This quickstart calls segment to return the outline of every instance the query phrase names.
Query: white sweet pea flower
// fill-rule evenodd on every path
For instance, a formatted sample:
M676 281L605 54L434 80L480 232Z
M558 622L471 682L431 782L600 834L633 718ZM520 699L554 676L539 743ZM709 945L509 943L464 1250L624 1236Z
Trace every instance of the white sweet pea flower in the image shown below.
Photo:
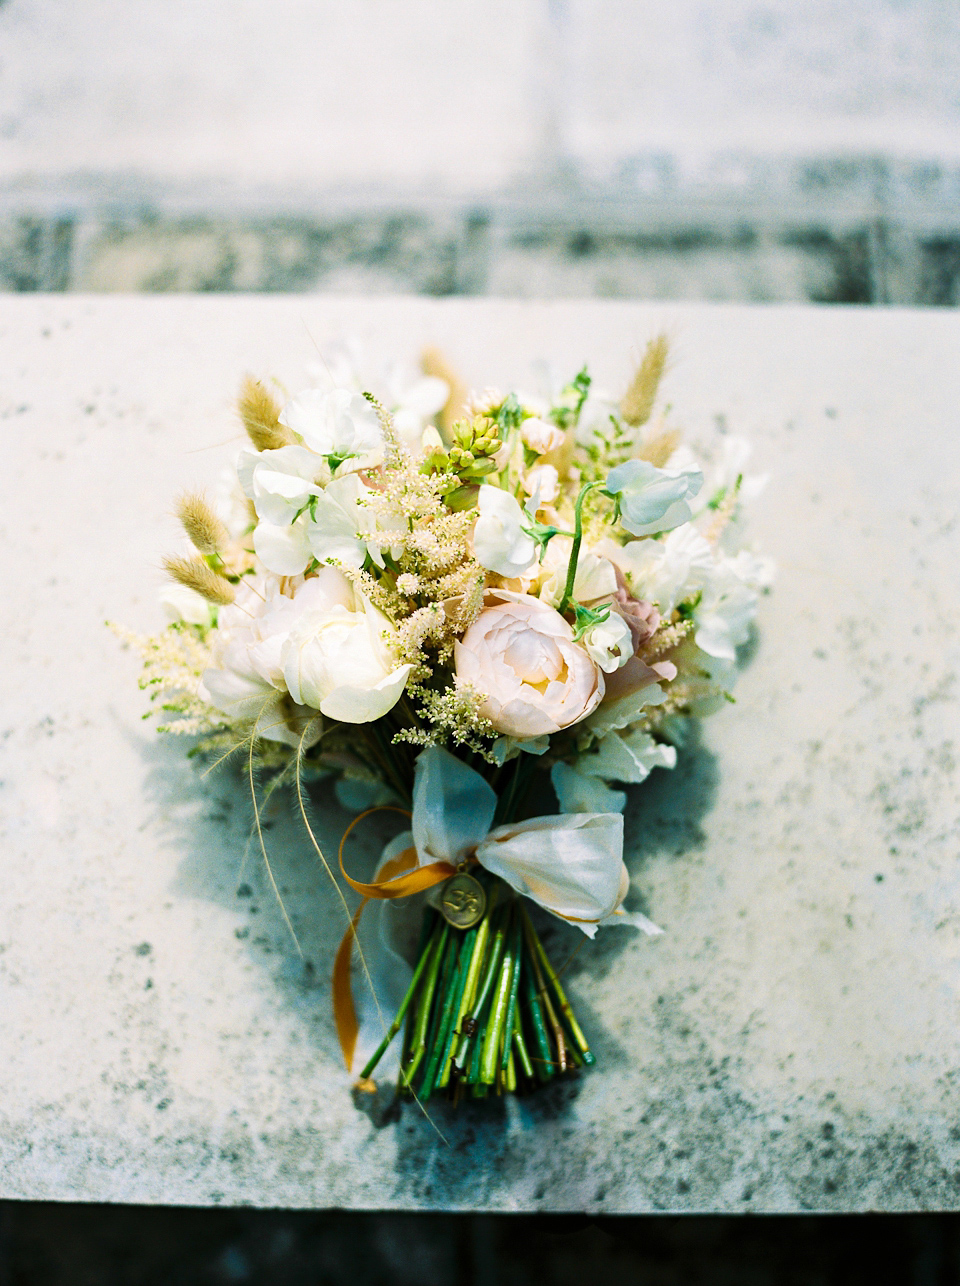
M757 613L758 589L769 587L772 570L768 560L757 558L745 550L735 557L722 559L708 579L693 613L696 628L695 639L698 647L712 657L734 661L737 647L748 641L750 624Z
M202 626L210 626L213 622L213 609L208 600L194 590L177 583L171 583L164 586L159 593L159 600L169 620L173 622L182 622Z
M253 533L254 549L260 561L267 570L281 576L296 576L305 571L313 556L309 537L310 517L306 512L290 525L280 526L264 521L260 522Z
M239 484L237 469L228 467L221 471L214 488L213 499L214 510L226 527L232 540L240 540L249 530L251 523L251 516L244 492Z
M696 464L687 464L679 469L659 469L644 460L631 460L614 468L608 476L606 488L619 499L621 525L634 536L649 535L672 529L690 520L692 515L688 500L699 492L703 482L703 473Z
M582 545L578 559L572 597L579 603L590 603L613 596L617 590L616 572L609 558L600 555L593 550ZM569 537L557 536L549 542L542 561L539 594L539 598L553 607L558 607L563 595L572 543Z
M619 413L619 400L608 393L591 385L588 395L583 405L575 431L575 439L579 445L588 446L594 442L596 433L607 434L611 430L610 417Z
M633 655L633 647L632 634L626 621L620 614L611 608L606 619L588 627L582 636L580 641L593 661L606 673L610 673L625 665Z
M533 467L525 474L522 485L524 490L534 501L530 507L535 511L545 505L552 504L559 494L559 472L554 466L547 464L541 464Z
M306 390L286 405L279 417L280 422L292 430L310 450L327 459L332 470L345 472L378 465L383 459L383 436L377 412L362 394L346 389L338 388L328 392L317 389Z
M507 578L523 576L537 561L537 544L524 529L531 521L512 494L488 483L480 488L478 499L478 516L473 535L474 553L480 565Z
M564 444L565 436L562 430L546 421L534 416L523 421L520 431L524 445L539 455L545 455L552 451L556 450Z
M360 503L368 490L354 473L331 481L314 506L306 535L312 554L320 563L335 563L358 568L362 567L367 553L367 544L363 534L371 519Z
M734 556L725 560L739 578L750 587L759 591L769 590L774 583L776 564L774 559L766 555L759 555L750 550L742 549Z
M354 473L332 480L311 508L311 519L306 529L307 540L314 557L321 563L331 563L361 568L368 554L377 566L384 567L384 560L380 541L371 539L377 531L391 531L389 520L380 519L366 502L371 492ZM393 521L399 531L404 521L399 513Z
M397 434L407 447L413 447L420 437L426 424L445 406L450 396L450 387L442 378L431 376L416 377L411 381L404 368L394 368L388 381L388 391L384 401L391 413Z
M391 414L398 437L408 448L415 448L423 428L446 404L451 393L447 382L435 376L425 376L414 364L395 361L385 368L374 356L364 353L362 345L354 338L324 346L323 365L316 364L310 373L319 381L330 379L336 387L359 392L370 390Z
M293 700L340 721L357 724L370 722L385 715L401 697L412 665L396 665L393 645L397 632L384 615L375 609L337 569L327 568L303 587L316 583L321 585L322 597L312 600L284 643L281 654L284 679Z
M722 439L719 459L711 473L704 494L706 501L720 495L726 495L736 487L738 477L741 481L738 494L740 500L748 502L757 497L767 485L769 475L747 475L746 470L754 445L742 436L730 435ZM672 457L667 467L673 467Z
M324 461L315 454L301 446L291 445L277 449L260 452L244 450L238 459L237 472L244 493L253 501L258 517L279 526L288 526L309 501L311 496L318 495L322 489L320 478L324 481L330 477Z
M628 542L624 547L611 540L603 541L599 548L621 568L635 597L657 604L662 615L668 615L677 604L703 588L715 565L715 558L709 542L690 524L685 524L670 532L663 540L644 539Z

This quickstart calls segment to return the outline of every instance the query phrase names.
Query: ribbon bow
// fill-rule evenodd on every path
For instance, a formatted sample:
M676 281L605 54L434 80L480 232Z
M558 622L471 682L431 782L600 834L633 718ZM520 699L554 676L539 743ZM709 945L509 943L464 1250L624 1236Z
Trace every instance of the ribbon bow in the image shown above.
M551 814L492 828L498 797L481 775L445 750L432 745L419 755L415 768L411 830L396 838L386 849L372 883L353 880L344 869L341 844L340 869L349 886L365 896L337 952L333 981L334 1009L340 1043L349 1069L357 1039L358 1026L350 988L350 956L358 922L368 900L402 898L427 890L451 877L466 862L475 861L553 914L577 926L592 939L600 925L619 923L656 935L662 931L642 914L622 912L620 906L629 888L629 877L623 859L623 819L620 813Z

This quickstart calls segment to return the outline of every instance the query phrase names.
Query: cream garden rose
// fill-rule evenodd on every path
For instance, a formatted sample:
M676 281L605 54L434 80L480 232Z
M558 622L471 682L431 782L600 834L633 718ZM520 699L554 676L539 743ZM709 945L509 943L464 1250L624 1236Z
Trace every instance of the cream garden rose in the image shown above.
M572 628L557 611L533 597L501 590L489 593L487 605L454 648L457 678L486 696L481 711L499 733L522 739L553 734L587 717L598 705L604 693L604 677L585 649L574 641Z

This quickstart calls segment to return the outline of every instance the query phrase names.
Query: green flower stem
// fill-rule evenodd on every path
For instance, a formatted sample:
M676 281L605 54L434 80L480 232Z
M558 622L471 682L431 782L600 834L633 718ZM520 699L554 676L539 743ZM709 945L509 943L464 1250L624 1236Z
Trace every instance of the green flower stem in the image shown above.
M433 935L439 933L440 916L428 906L424 911L417 951L418 966L421 959L427 955ZM407 1012L402 1044L400 1063L401 1069L407 1064L410 1054L416 1022L417 1006L412 1003ZM402 1088L398 1081L398 1089Z
M507 1092L515 1092L517 1087L517 1080L515 1064L513 1054L510 1045L508 1041L505 1048L506 1055L504 1076L504 1085Z
M450 927L445 920L441 923L439 936L429 965L426 971L422 990L418 999L416 1020L412 1039L408 1065L401 1070L401 1088L409 1089L420 1062L426 1051L426 1038L431 1009L442 957L449 933Z
M550 1027L557 1053L557 1062L561 1074L567 1070L567 1062L566 1043L563 1031L551 1001L546 981L541 968L535 945L538 941L529 917L525 915L525 928L529 952L537 982L537 995L543 1006L543 1010Z
M504 950L491 1009L491 1013L484 1037L480 1071L480 1080L488 1085L496 1082L501 1043L510 998L515 959L513 952L515 936L512 930L512 917L511 917L509 941Z
M495 884L490 892L488 911L476 929L470 931L474 936L462 990L444 1061L437 1079L437 1086L441 1088L448 1085L455 1058L454 1041L463 1034L463 1024L473 1002L490 934L491 911L495 904L498 890Z
M508 998L504 1030L507 1035L503 1042L501 1069L505 1070L511 1057L512 1035L515 1028L515 1019L523 956L523 928L519 905L518 903L515 913L511 933L510 953L513 963L510 990Z
M559 605L558 610L561 615L566 611L573 593L580 549L583 535L582 516L583 503L588 493L602 484L596 481L584 485L579 492L575 505L575 529L563 595Z
M458 1021L458 1029L462 1031L462 1022L475 1002L482 968L486 955L490 937L493 914L497 906L501 882L497 881L489 888L487 912L479 924L465 990Z
M473 1043L468 1072L465 1078L467 1084L476 1085L479 1079L480 1068L483 1045L482 1040L478 1038ZM484 1026L487 1018L486 1007L485 1005L483 1016L484 1025L481 1025L480 1031L484 1030Z
M444 1010L456 969L457 961L457 948L454 935L448 933L446 940L437 986L433 999L432 1012L426 1046L425 1058L428 1071L435 1055L436 1048L441 1038L441 1027ZM426 1071L421 1078L417 1093L423 1098L425 1086L429 1095L429 1082Z
M477 931L474 927L467 933L461 948L461 965L458 981L457 993L448 1024L442 1055L435 1078L435 1088L445 1088L449 1082L453 1047L458 1034L460 1014L472 964Z
M531 1081L535 1079L535 1072L527 1049L522 1030L519 1005L515 1011L515 1022L512 1039L520 1064L525 1076Z
M537 993L535 976L531 967L522 972L522 985L534 1035L537 1053L535 1060L537 1079L543 1082L552 1078L554 1074L554 1060L539 999Z
M576 1046L568 1042L566 1049L567 1060L572 1063L575 1068L581 1068L585 1065L583 1058Z
M361 1080L369 1078L399 1030L426 968L430 953L429 949L421 950L411 983L401 1003L393 1022L376 1050L360 1073ZM433 938L439 937L439 927L434 930Z
M481 1030L480 1021L485 1004L493 990L494 982L497 976L505 944L506 914L509 910L509 906L497 908L493 913L497 921L490 947L485 974L478 995L471 1008L466 1024L471 1030L466 1030L461 1037L457 1052L457 1063L463 1067L467 1050L470 1046L474 1035Z
M542 944L535 932L527 914L524 909L525 926L532 938L533 944L541 966L553 989L562 1015L577 1047L583 1056L583 1061L588 1065L592 1065L595 1061L585 1037L578 1023L557 975L547 956Z
M459 942L458 966L444 997L437 1038L429 1058L421 1089L421 1098L427 1098L438 1085L437 1081L438 1073L446 1067L453 1038L453 1029L467 979L476 932L473 928ZM456 949L452 946L450 954Z

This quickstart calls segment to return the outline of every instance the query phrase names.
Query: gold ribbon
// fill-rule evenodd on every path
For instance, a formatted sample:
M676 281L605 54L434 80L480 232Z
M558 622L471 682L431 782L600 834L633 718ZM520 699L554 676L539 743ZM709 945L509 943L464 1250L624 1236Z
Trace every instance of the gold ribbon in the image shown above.
M379 806L359 814L346 829L340 844L338 858L341 873L348 884L363 896L363 900L355 912L336 953L332 979L333 1008L338 1037L348 1072L351 1068L359 1029L351 988L350 971L353 945L357 938L357 928L363 911L369 900L402 898L428 890L456 873L456 867L444 860L417 867L417 851L411 846L386 862L380 878L372 882L355 881L346 871L343 862L344 847L349 836L358 823L373 814L382 811L398 812L409 818L411 814L406 810L390 806Z

